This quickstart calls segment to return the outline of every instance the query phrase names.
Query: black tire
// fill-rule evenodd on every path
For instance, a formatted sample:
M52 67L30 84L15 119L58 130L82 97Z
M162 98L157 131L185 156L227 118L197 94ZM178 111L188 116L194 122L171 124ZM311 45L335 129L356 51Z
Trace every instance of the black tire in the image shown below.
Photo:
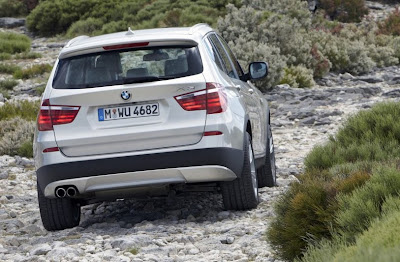
M258 195L257 178L255 166L253 150L252 149L250 135L246 133L244 148L244 160L242 173L240 178L235 179L234 181L224 182L221 183L221 188L224 206L225 210L246 210L251 209L257 207L259 200Z
M276 186L276 176L275 155L274 146L272 133L270 125L268 125L267 130L267 134L268 138L267 141L266 150L267 154L265 158L265 164L257 170L258 186L259 188L267 186L268 187L272 187Z
M43 225L46 230L50 231L61 230L74 227L79 225L80 220L81 210L79 204L72 199L68 198L60 198L50 199L45 197L43 193L38 184L37 188L38 194L38 199L40 212Z

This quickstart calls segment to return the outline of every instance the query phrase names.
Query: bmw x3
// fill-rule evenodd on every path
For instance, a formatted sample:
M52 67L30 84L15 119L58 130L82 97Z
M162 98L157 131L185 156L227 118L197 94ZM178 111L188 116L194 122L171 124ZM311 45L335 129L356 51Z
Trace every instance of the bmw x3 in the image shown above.
M34 140L34 154L37 177L38 200L43 225L48 230L61 230L79 225L81 206L100 201L147 195L164 194L172 189L187 186L211 185L222 194L224 209L243 210L255 208L258 204L258 187L275 186L276 180L274 149L268 104L263 95L250 81L266 77L269 65L264 62L252 62L245 73L224 39L205 23L186 28L172 28L129 31L92 37L80 36L69 41L61 51L50 76L42 98Z

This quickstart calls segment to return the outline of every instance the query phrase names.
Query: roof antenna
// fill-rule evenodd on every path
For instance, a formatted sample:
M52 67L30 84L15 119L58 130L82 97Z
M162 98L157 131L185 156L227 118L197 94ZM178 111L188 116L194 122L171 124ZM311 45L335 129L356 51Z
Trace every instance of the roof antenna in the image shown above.
M128 28L128 32L125 34L129 36L130 35L134 35L134 31L132 31L132 30L129 26Z

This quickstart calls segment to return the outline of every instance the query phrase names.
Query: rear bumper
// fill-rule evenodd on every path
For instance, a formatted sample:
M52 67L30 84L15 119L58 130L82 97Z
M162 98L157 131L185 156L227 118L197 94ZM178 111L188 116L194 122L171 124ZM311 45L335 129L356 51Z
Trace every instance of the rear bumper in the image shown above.
M131 156L61 163L43 166L37 170L37 178L40 188L44 189L44 193L46 197L54 197L54 191L56 187L64 185L75 185L81 194L83 193L114 189L145 186L148 185L182 183L214 182L215 181L229 181L234 179L242 173L243 154L242 150L230 148L208 148L201 149Z

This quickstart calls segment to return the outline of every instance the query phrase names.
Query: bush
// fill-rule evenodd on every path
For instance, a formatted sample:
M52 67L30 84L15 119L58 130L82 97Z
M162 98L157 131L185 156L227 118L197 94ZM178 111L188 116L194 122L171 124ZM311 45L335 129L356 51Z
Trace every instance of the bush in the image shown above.
M1 89L12 90L17 84L18 86L18 82L14 80L10 79L6 80L0 81L0 87Z
M28 79L34 77L39 76L45 73L50 72L51 72L52 68L52 66L48 64L38 64L30 67L31 68L17 70L13 73L13 77L17 79Z
M19 0L12 0L14 1L6 0L0 0L0 17L18 17L26 15L28 11L26 4L25 6L23 1Z
M383 205L383 217L377 220L374 220L368 230L363 232L363 234L356 238L355 244L351 245L341 237L336 235L332 242L325 240L314 246L310 246L301 261L305 262L336 261L372 262L377 261L398 261L400 258L400 254L398 247L400 244L400 240L398 232L400 228L400 197L388 197Z
M8 64L0 63L0 73L10 74L14 74L17 71L22 69L18 66L12 64Z
M283 77L280 81L280 84L287 84L295 88L305 88L313 86L315 83L313 79L313 71L302 66L290 66L292 67L285 68Z
M7 53L0 53L0 61L7 60L11 58L11 55Z
M39 53L33 52L25 52L21 53L14 55L14 58L17 59L35 59L40 58L43 56Z
M53 1L41 1L38 5L27 18L27 25L29 30L44 36L48 36L68 32L69 37L78 34L86 34L93 35L103 33L107 33L124 30L129 26L133 29L138 29L158 27L183 26L189 26L201 22L206 22L211 24L215 24L217 18L225 13L225 5L229 2L239 5L240 1L236 0L232 1L225 0L213 1L195 0L197 1L179 0L170 1L158 0L154 1L140 0L136 1L122 0L103 1L91 0L57 0Z
M271 223L267 233L268 239L271 245L276 249L279 256L286 260L292 260L300 256L307 246L309 242L314 243L322 239L331 237L331 229L335 224L334 215L338 208L336 199L336 195L341 192L346 193L350 192L365 183L369 178L369 173L365 170L358 170L354 172L337 174L326 171L321 171L309 172L299 177L300 182L292 184L290 188L276 204L275 208L276 216Z
M335 137L331 137L329 142L324 145L315 147L308 155L305 160L305 165L307 170L316 169L326 169L338 164L342 164L347 162L368 161L381 161L400 156L400 124L397 120L400 116L400 103L376 104L371 110L362 111L348 119L344 125L337 133Z
M399 187L400 189L400 172L394 168L382 167L375 171L372 177L364 186L354 190L351 194L338 196L339 209L336 215L336 222L337 222L340 234L349 242L353 242L357 236L369 227L371 222L380 217L382 209L382 206L386 199L391 196L400 196ZM387 206L385 210L389 210Z
M26 100L16 103L12 103L8 102L4 104L4 105L0 107L0 121L5 120L6 120L18 117L23 119L25 120L32 121L36 120L37 115L39 110L39 102L33 102L25 101Z
M0 154L14 155L21 154L24 156L32 157L32 150L30 151L27 149L29 142L32 147L33 134L35 127L35 121L28 121L21 118L17 117L7 120L0 120Z
M320 0L320 5L332 19L338 20L342 22L360 22L362 17L367 14L368 14L368 10L365 5L365 0Z
M29 51L31 43L30 39L27 36L20 34L8 32L0 32L0 53L6 53L11 54Z
M398 7L394 12L389 15L385 20L379 23L379 33L384 34L398 36L400 36L400 10Z

